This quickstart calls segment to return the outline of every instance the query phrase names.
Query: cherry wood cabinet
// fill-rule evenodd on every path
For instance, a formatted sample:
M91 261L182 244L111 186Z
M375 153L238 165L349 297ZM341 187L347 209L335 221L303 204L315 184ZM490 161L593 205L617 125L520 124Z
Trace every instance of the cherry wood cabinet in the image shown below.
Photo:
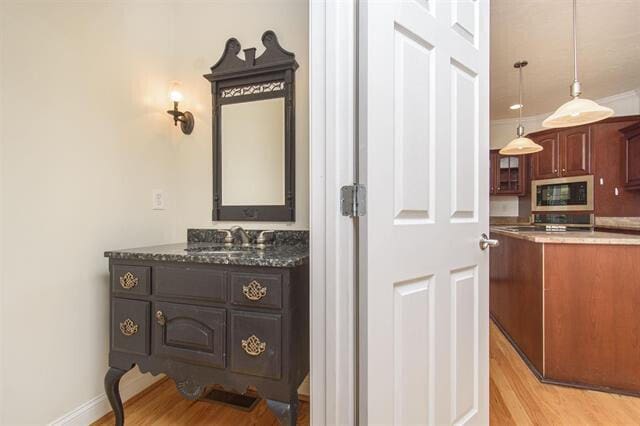
M490 194L495 195L524 195L526 189L525 185L526 177L526 156L516 156L500 155L497 149L490 151Z
M532 179L545 179L559 177L559 134L555 132L549 134L545 134L538 137L531 136L532 140L543 147L543 150L532 155L533 173Z
M500 240L500 245L490 250L490 315L538 378L543 382L640 396L640 323L637 319L637 308L640 303L640 245L574 244L538 243L507 235L493 228L491 238Z
M623 135L623 159L622 163L623 169L624 187L628 189L635 190L640 189L640 122L619 130Z
M555 130L544 132L530 136L534 141L543 147L543 151L533 154L534 172L533 179L544 179L562 177L586 175L591 173L591 131L590 126L580 126L559 131Z

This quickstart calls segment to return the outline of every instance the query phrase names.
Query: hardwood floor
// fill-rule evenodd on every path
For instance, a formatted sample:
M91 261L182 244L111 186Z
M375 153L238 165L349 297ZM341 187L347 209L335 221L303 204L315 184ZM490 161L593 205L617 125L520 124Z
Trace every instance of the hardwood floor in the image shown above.
M598 392L542 384L538 381L495 325L491 322L490 335L490 425L640 425L640 398L628 397ZM182 398L171 380L165 380L156 385L142 395L127 403L125 411L127 426L146 425L243 425L277 426L277 420L262 401L252 412L248 413L224 406L205 402L192 402ZM309 403L301 402L298 425L309 425ZM109 414L98 421L94 425L113 425L113 415Z
M545 384L539 382L495 325L491 321L490 339L490 425L640 425L640 398L630 397Z
M166 379L154 385L141 395L135 397L125 404L125 426L152 425L163 425L170 426L185 425L194 426L198 425L269 426L278 426L278 421L268 408L264 399L249 413L220 404L186 400L179 394L172 380ZM309 403L301 400L297 422L298 425L309 425ZM111 425L115 424L112 412L93 424L94 426Z

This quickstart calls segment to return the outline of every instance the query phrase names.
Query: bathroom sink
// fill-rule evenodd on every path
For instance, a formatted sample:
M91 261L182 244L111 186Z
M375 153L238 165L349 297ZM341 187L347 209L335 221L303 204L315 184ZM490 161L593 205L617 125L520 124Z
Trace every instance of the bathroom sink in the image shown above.
M227 248L221 245L216 245L212 246L201 246L189 247L183 250L189 253L195 254L220 255L240 255L249 251L246 249L242 249L238 247Z
M228 256L237 255L241 255L246 253L246 251L242 251L222 250L187 250L189 249L185 250L192 253L202 254L213 255L230 255Z

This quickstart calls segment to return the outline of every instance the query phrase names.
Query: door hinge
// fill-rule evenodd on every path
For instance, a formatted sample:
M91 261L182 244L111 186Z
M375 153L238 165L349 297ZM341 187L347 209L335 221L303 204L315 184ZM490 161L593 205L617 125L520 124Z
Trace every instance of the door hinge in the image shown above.
M343 216L356 217L364 216L367 211L366 187L361 184L352 184L354 185L343 186L341 189L341 212Z

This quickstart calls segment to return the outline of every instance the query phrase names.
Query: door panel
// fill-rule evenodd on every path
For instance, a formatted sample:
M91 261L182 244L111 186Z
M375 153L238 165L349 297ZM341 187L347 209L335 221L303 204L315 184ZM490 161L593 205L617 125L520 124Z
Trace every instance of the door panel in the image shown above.
M165 355L191 362L204 364L216 367L225 367L226 314L224 309L205 307L164 302L154 304L154 355ZM162 314L163 321L158 321L158 311Z
M543 147L542 151L533 154L533 162L534 174L533 179L544 179L558 177L559 175L559 141L558 134L555 133L550 135L546 135L535 141L535 142Z
M483 0L443 1L389 1L365 0L360 3L360 143L360 181L368 186L368 214L360 219L360 269L364 304L361 314L361 424L488 424L488 254L477 247L480 234L488 231L488 198L485 184L489 180L488 107L488 2Z
M560 134L561 139L560 150L560 157L562 161L562 165L561 172L562 176L579 176L591 173L591 149L590 126L584 126L564 131Z
M478 188L477 184L478 162L478 146L477 111L478 99L477 74L455 59L451 58L451 78L450 82L452 90L450 99L451 105L451 178L451 217L453 222L470 221L477 221Z

